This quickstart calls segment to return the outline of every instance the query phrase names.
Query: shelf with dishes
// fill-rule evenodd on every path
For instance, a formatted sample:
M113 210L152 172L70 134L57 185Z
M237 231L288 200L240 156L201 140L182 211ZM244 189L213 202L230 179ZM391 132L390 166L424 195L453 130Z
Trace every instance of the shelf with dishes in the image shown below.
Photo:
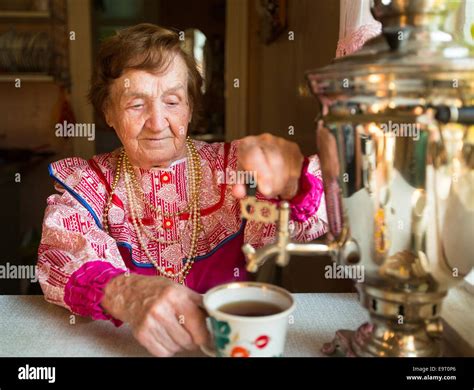
M53 43L49 34L43 31L29 32L31 31L18 31L11 29L0 35L0 70L8 74L19 73L37 73L48 74L52 67L53 47Z
M65 1L36 0L14 3L7 2L3 4L0 0L0 83L14 82L18 78L25 82L58 82L68 88L70 83L69 66L69 33L67 21L67 10Z

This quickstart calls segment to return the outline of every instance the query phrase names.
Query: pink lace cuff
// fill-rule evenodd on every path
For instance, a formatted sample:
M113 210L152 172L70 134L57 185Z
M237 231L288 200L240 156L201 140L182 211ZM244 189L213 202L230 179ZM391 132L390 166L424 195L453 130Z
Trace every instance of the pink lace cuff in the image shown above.
M71 275L65 287L64 301L70 307L73 312L86 317L90 317L95 320L111 320L115 326L120 326L122 322L114 318L105 312L100 304L104 294L104 288L111 279L126 272L123 270L116 268L106 261L90 261L83 265Z
M350 32L347 36L339 40L337 46L336 54L336 58L342 57L353 53L360 49L364 45L366 41L379 35L382 32L381 23L377 21L375 21L362 25L354 31Z
M305 157L299 182L299 189L297 194L290 200L291 214L291 219L298 222L304 222L316 213L320 204L323 192L323 185L322 180L308 172L309 159Z

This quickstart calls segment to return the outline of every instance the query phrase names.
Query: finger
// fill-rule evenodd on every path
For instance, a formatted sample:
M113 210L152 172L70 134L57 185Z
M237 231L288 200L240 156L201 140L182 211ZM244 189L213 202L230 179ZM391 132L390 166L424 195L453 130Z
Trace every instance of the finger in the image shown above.
M280 197L285 200L290 200L298 193L299 187L299 179L295 178L290 178L283 189L280 194Z
M186 316L186 320L184 326L191 335L193 340L194 344L199 345L203 345L209 343L209 332L206 325L206 313L198 306L193 304L187 305Z
M254 179L256 180L258 189L264 196L268 196L271 191L272 182L270 166L261 147L256 145L250 145L243 148L239 158L239 167L245 171L254 172Z
M193 303L198 306L202 306L203 300L203 296L200 294L186 287L182 286L183 288L187 290L187 294L188 298L190 298Z
M297 144L281 140L278 145L265 144L262 148L271 168L272 176L272 191L269 197L274 197L279 196L284 199L291 199L298 193L299 180L304 159Z
M180 286L186 295L183 297L179 306L185 308L180 312L176 311L173 315L168 315L169 322L167 322L167 329L169 334L177 344L188 350L192 350L196 348L198 344L195 343L193 337L186 327L186 322L191 319L192 314L189 314L188 308L201 307L203 306L203 296L200 294L184 286Z
M169 351L173 354L181 350L180 345L175 342L169 334L164 324L163 325L157 326L151 329L151 332L157 342L162 345L165 349Z
M167 357L172 355L172 352L166 349L155 337L152 333L147 331L143 331L138 334L134 334L134 336L140 344L144 347L153 355L159 357Z
M247 195L246 193L246 189L244 184L235 184L232 188L232 194L235 198L239 199L243 198Z
M298 146L293 146L295 152L291 154L287 161L283 160L286 167L286 176L283 183L282 182L283 188L279 194L282 199L289 200L293 198L298 192L299 188L299 184L304 158L301 153Z
M252 174L248 175L252 172L246 172L238 163L238 167L236 173L237 180L236 181L232 188L232 193L235 198L240 199L246 196L254 196L256 191L248 191L255 189L256 185L255 178L256 175ZM244 173L244 178L242 181L240 173Z
M169 320L170 316L174 316L170 309L170 313L161 313L158 315L155 314L155 316L151 324L147 326L147 330L154 336L156 341L169 351L175 353L179 351L180 347L172 338L169 334L166 325ZM160 310L164 310L163 308Z
M266 196L270 198L275 197L282 194L283 190L287 186L290 179L290 175L289 168L291 162L285 162L279 149L275 147L269 145L265 145L262 149L269 166L269 172L271 172L271 188L269 192Z
M175 343L180 346L181 349L191 350L195 349L197 345L193 342L191 334L187 331L184 325L187 319L185 315L178 315L179 320L177 319L170 321L166 326L168 333Z

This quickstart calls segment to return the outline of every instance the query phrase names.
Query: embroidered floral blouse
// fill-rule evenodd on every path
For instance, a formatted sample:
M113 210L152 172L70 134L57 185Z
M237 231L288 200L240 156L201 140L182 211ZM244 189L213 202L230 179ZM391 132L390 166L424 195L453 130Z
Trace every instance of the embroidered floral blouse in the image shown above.
M157 271L140 247L129 211L123 177L119 181L108 216L109 233L105 232L102 225L104 209L115 173L116 164L120 150L109 153L98 155L88 161L80 158L69 158L50 164L49 172L59 193L48 197L43 224L42 238L38 253L37 271L46 300L67 308L74 313L96 319L112 319L100 306L104 286L114 277L125 272L157 276ZM245 259L240 247L246 242L257 248L275 241L276 225L242 220L240 213L240 202L231 195L232 185L221 179L237 168L236 150L238 142L209 144L204 142L194 141L201 160L203 179L200 194L201 219L203 227L198 240L197 256L184 284L201 294L217 284L246 279ZM327 232L327 220L319 161L316 155L306 159L303 165L298 194L290 201L292 209L290 228L292 238L298 241L310 241ZM143 237L150 253L162 267L178 272L183 265L190 246L191 228L186 213L163 221L145 206L142 223L165 240L178 242L169 244L159 243ZM187 162L185 157L165 169L140 170L138 178L148 203L166 213L176 213L187 206ZM258 192L257 197L264 199Z

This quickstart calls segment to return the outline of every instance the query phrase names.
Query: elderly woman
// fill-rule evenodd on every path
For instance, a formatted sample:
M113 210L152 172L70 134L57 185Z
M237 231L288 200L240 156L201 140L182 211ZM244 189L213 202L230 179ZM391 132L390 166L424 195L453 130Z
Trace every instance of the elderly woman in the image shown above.
M87 161L80 158L68 158L51 164L49 170L59 193L48 197L37 268L41 285L47 301L66 307L73 313L95 319L109 319L117 325L123 322L129 323L137 340L156 356L169 356L181 350L193 349L207 341L208 334L201 306L201 293L218 284L246 279L245 260L240 248L246 242L258 247L275 239L275 225L244 221L240 216L239 199L245 196L245 186L221 180L236 171L251 172L256 179L259 198L288 198L292 208L291 232L294 239L307 242L325 233L327 225L319 166L317 157L304 158L296 144L267 134L248 137L229 143L205 143L191 140L186 133L198 106L202 80L193 59L183 51L177 33L149 24L141 24L124 30L103 42L91 86L90 101L115 131L124 147L110 153L99 155Z

